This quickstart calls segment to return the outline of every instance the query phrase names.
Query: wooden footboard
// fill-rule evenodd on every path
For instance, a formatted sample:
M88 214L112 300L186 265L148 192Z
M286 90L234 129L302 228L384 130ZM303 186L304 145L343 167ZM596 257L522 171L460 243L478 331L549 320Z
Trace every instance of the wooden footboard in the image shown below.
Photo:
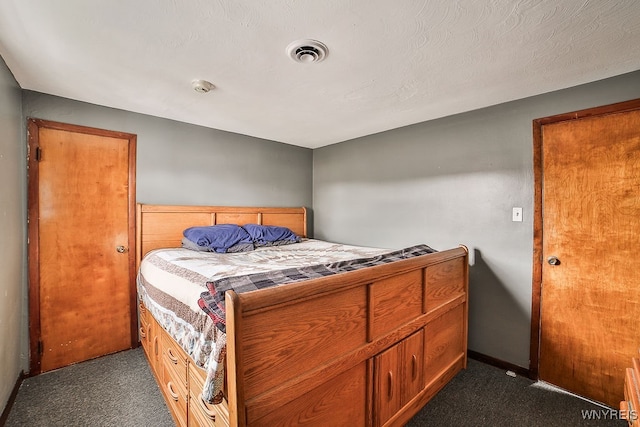
M385 265L246 294L226 293L228 342L229 408L231 426L301 425L331 425L370 426L403 425L441 388L461 369L466 366L468 265L466 248L462 247Z

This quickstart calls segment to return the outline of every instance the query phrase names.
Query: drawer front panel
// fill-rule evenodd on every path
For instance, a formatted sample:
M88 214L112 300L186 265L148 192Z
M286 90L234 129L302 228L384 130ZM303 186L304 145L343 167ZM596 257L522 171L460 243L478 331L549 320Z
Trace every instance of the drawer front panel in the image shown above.
M146 354L148 359L151 357L151 350L150 329L148 323L141 323L139 331L140 338L143 349Z
M164 380L162 384L162 389L167 401L171 407L171 411L179 425L183 426L187 426L187 390L185 385L175 379L173 371L165 364L163 364L164 374Z
M149 358L151 354L151 336L149 326L149 314L145 306L140 302L138 307L139 313L139 321L140 325L139 332L139 338L144 350Z
M221 409L222 404L216 405L208 404L201 399L201 394L198 392L190 391L189 396L189 425L202 426L229 427L228 418Z
M216 405L208 404L201 399L201 394L204 384L205 371L197 368L190 362L189 367L189 424L195 426L200 425L221 427L229 427L229 418L228 407L226 401Z
M172 374L175 381L181 383L186 389L188 380L187 363L187 356L163 330L162 342L163 364L168 367L168 369Z

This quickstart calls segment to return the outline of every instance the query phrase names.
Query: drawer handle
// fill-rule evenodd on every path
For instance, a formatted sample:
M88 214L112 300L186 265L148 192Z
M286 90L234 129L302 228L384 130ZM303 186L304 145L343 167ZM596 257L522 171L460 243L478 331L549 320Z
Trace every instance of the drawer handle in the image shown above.
M389 371L388 376L388 388L389 386L388 393L388 398L390 401L393 396L393 375L392 371Z
M154 339L154 350L155 356L158 356L159 352L158 342L158 338L157 335Z
M214 422L215 422L215 420L216 414L212 411L208 409L207 405L202 396L202 394L201 393L198 400L201 408L204 413Z
M146 338L146 334L144 330L144 327L140 327L139 332L142 339L145 339Z
M172 398L177 402L179 398L179 395L173 390L173 386L170 380L167 384L168 391Z
M417 376L418 369L417 368L417 357L414 353L414 355L412 355L412 379L415 380Z
M178 360L178 359L173 353L171 348L168 348L167 350L167 354L172 363L176 364L177 366Z

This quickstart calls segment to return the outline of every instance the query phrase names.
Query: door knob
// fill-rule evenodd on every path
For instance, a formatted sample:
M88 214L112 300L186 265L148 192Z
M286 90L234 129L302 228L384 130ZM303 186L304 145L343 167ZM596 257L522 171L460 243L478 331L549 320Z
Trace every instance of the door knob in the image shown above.
M547 260L550 265L558 265L560 264L560 260L555 256L549 256Z
M119 253L123 253L127 252L127 248L125 246L121 245L116 247L116 251Z

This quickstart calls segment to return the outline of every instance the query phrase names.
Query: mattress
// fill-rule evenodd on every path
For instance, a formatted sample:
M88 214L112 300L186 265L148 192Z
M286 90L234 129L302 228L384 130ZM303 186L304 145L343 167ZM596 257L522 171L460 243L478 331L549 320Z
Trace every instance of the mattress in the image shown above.
M148 253L141 262L137 280L138 296L158 322L196 364L208 373L202 393L202 398L209 403L218 403L222 400L226 351L226 334L216 327L212 319L200 307L198 303L202 293L207 291L206 283L230 277L277 271L284 269L331 263L371 257L387 253L389 249L371 248L333 243L312 239L304 239L299 243L281 246L262 247L249 252L223 254L207 252L200 252L182 248L157 249Z

